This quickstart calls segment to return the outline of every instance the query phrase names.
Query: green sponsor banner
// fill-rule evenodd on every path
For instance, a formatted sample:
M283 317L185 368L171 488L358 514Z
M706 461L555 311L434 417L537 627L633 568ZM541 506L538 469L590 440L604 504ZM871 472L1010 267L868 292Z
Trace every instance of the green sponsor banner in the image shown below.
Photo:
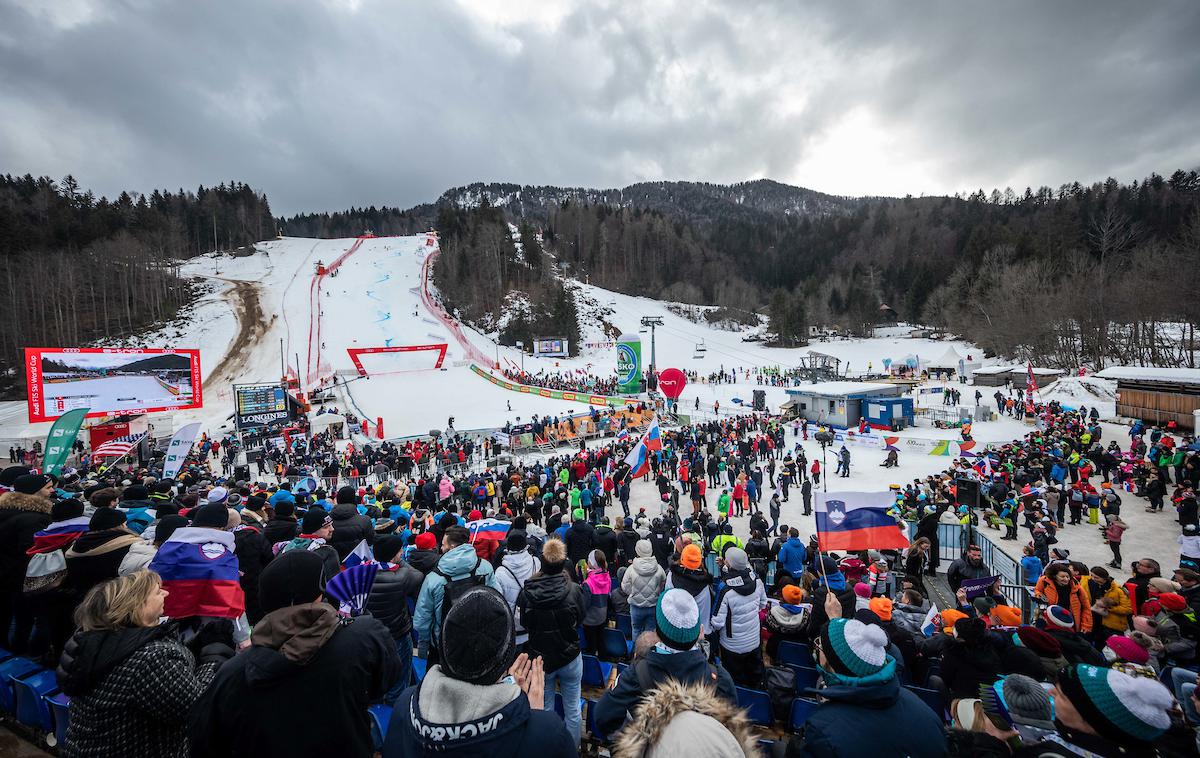
M562 400L602 406L623 407L628 401L624 398L570 391L555 390L514 383L495 376L482 369L473 363L470 368L478 375L499 387L524 394L530 394L550 399Z
M641 392L642 369L641 346L641 339L636 335L621 335L618 339L616 348L617 352L617 373L620 393L635 394Z
M42 470L45 474L57 475L62 468L68 457L86 416L90 410L89 408L73 409L65 413L56 420L50 430L45 443Z

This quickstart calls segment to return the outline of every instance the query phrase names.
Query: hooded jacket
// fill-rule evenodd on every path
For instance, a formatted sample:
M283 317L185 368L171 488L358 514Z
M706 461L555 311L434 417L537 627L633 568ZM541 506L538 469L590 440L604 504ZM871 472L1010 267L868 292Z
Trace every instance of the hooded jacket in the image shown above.
M922 626L925 618L930 608L929 600L924 600L921 606L917 606L898 602L893 604L892 622L897 628L914 636L923 636Z
M147 500L123 500L118 505L118 509L126 514L126 526L132 532L139 535L143 533L148 525L156 519L155 505Z
M722 738L713 726L714 722L729 733L745 756L759 756L758 737L745 713L727 700L714 696L714 687L703 683L684 684L673 680L668 680L645 695L630 719L627 727L620 732L614 745L613 754L633 756L693 755L702 746L709 746L713 737ZM671 724L680 714L688 714L679 723ZM695 719L696 714L708 719Z
M481 758L516 758L532 755L548 758L572 758L579 753L562 720L551 710L531 707L527 697L515 684L505 682L489 685L477 685L451 678L435 665L428 672L420 684L406 689L393 710L382 752L383 758L405 758L448 755Z
M685 685L702 685L715 690L720 699L730 705L737 705L737 689L728 672L718 664L709 664L702 649L695 648L684 652L665 653L652 649L643 658L644 663L635 663L620 673L613 689L605 691L602 697L593 707L595 711L594 722L604 735L614 735L637 709L643 698L669 683L681 683Z
M47 498L10 491L0 494L0 591L15 592L21 591L30 556L25 553L33 545L35 533L45 528L52 520L51 514L52 502Z
M516 644L522 644L527 641L528 635L524 633L520 621L516 616L516 606L517 598L523 586L541 567L540 560L526 550L505 554L499 567L495 571L496 585L513 611L517 629Z
M665 572L652 553L647 555L640 555L634 559L621 581L621 586L628 599L629 606L654 607L665 583Z
M272 546L277 543L290 541L299 535L300 531L299 523L294 517L284 518L277 517L268 521L264 528L264 538L268 545Z
M801 540L797 537L789 537L783 544L779 551L778 558L782 569L794 578L798 578L804 572L807 560L807 549Z
M371 519L364 515L359 514L356 506L349 503L339 503L334 506L330 515L334 528L333 534L328 541L337 551L339 560L344 559L361 541L366 540L368 545L373 545L375 541L375 532Z
M702 624L702 635L706 636L712 632L711 618L713 591L712 593L713 578L702 567L698 569L690 569L678 564L673 564L665 582L664 590L676 588L683 589L693 596L697 603Z
M117 528L86 532L78 537L65 553L67 572L65 587L74 597L76 603L80 602L91 588L107 580L119 577L121 567L134 545L143 550L148 548L138 535L134 534L122 526Z
M806 690L807 697L818 697L822 702L808 718L800 734L793 738L787 754L817 758L853 756L940 756L945 754L946 735L941 719L913 693L900 687L895 670L895 660L889 655L884 667L878 674L862 677L847 677L825 674L826 688Z
M423 575L427 575L437 566L440 555L437 550L423 550L414 548L409 554L407 560L410 565L422 573Z
M539 574L529 579L518 594L516 603L519 614L519 623L528 632L528 651L531 656L540 655L544 660L544 671L552 672L571 662L580 655L578 627L586 614L580 588L571 581L563 571L550 574Z
M342 619L332 607L322 602L284 607L268 614L255 627L251 646L224 665L193 710L189 726L192 758L211 756L255 756L342 755L368 758L374 753L367 707L382 698L399 675L400 665L393 640L382 623L368 615Z
M574 520L566 531L564 538L567 554L568 562L572 565L586 559L591 550L596 547L596 530L591 524L584 520Z
M761 641L761 631L759 611L766 606L766 595L762 584L750 569L728 574L723 577L723 585L718 594L711 622L713 629L720 633L720 646L733 653L748 653L758 648Z
M176 639L177 627L169 623L164 625L76 633L66 644L56 675L63 692L71 697L71 718L63 747L64 755L187 756L188 746L186 729L188 712L209 683L222 659L233 652L223 645L224 655L206 655L198 667L192 653Z
M431 571L425 578L415 608L413 623L421 641L435 641L440 634L443 601L446 579L442 573L454 580L473 574L482 578L482 583L490 587L495 587L494 570L490 563L479 558L472 544L468 543L456 547L443 555L438 562L436 571Z

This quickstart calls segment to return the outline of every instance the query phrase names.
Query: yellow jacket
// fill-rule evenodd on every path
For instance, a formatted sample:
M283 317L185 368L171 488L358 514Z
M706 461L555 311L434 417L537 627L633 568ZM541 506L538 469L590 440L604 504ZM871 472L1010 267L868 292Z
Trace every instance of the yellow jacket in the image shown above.
M1090 578L1084 584L1089 595L1094 603L1102 599L1108 599L1112 604L1108 610L1108 614L1101 617L1101 622L1104 628L1111 630L1116 634L1124 634L1128 628L1132 610L1132 605L1126 590L1115 581L1110 581L1109 587L1099 597L1095 595L1101 591Z

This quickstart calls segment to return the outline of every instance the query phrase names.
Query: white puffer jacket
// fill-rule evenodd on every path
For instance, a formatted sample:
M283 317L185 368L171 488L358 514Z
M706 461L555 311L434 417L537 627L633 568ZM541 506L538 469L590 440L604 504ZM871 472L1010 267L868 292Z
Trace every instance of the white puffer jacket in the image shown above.
M541 569L541 561L526 550L504 554L500 567L494 572L497 588L503 595L514 613L517 634L515 641L518 645L527 642L528 636L522 627L519 612L516 606L516 600L525 582Z
M659 596L664 588L666 576L664 570L653 557L637 557L624 574L621 586L626 595L631 606L652 607L656 605ZM644 541L639 541L639 555Z
M751 569L726 576L724 586L719 593L712 619L712 628L719 633L719 644L725 649L733 653L745 653L755 650L761 643L761 627L759 613L766 605L766 595L762 584Z

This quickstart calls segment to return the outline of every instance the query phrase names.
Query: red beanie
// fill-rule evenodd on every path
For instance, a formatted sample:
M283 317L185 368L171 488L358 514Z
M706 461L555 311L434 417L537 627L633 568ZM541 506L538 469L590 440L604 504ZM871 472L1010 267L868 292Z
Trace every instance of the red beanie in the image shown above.
M435 535L431 532L426 531L416 536L415 545L418 549L425 550L431 550L436 548L437 544Z
M1170 612L1180 612L1187 608L1187 602L1185 598L1177 593L1165 593L1158 595L1157 599L1161 608Z
M483 518L483 513L477 509L473 509L468 515L468 521L474 521L479 520Z

